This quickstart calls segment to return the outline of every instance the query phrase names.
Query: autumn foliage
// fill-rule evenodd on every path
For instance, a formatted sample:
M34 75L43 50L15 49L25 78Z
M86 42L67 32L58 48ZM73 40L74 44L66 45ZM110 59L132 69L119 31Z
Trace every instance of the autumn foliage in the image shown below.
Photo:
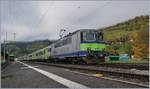
M104 28L103 27L104 36L104 40L109 42L112 43L112 44L107 47L106 50L114 55L120 54L124 53L129 55L131 59L131 56L134 56L135 59L142 59L149 58L149 16L147 15L145 16L138 16L133 19L131 19L127 21L120 23L119 23L115 25Z
M145 29L141 30L137 32L133 33L132 38L133 36L133 47L134 57L137 58L148 58L149 50L149 29Z

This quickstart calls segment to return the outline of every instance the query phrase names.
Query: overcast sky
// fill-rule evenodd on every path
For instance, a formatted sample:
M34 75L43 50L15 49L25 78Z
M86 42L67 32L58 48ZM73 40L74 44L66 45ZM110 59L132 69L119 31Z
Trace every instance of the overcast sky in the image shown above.
M13 40L13 33L16 33L16 40L19 41L30 41L35 40L50 39L58 39L59 37L59 33L60 29L66 29L68 33L69 32L72 32L79 29L96 29L109 26L135 17L136 16L147 15L148 13L148 0L140 1L132 1L128 0L122 1L117 0L115 1L1 1L0 4L1 29L1 40L2 42L5 38L5 34L7 31L8 39L9 40Z

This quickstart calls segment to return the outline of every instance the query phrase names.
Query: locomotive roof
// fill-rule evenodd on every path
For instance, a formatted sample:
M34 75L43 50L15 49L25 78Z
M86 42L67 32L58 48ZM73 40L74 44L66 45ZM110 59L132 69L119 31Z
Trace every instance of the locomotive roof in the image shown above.
M55 41L54 43L60 40L69 36L71 36L77 33L77 32L86 31L92 30L95 31L100 31L96 29L80 29L78 30L68 34L65 36Z
M91 30L98 31L97 29L80 29L76 31L74 31L74 32L67 35L64 37L69 36L70 36L80 31L87 31Z

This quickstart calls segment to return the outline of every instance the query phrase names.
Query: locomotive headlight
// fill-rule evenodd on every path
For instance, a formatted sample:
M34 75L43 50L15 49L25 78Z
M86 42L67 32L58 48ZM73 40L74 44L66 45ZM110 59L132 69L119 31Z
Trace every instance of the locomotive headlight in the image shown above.
M100 56L103 56L103 54L100 54Z

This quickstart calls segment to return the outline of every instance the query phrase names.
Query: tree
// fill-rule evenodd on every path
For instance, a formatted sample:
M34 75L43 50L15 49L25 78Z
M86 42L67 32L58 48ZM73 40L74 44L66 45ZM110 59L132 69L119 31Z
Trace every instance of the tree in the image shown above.
M148 29L143 29L137 32L135 32L132 34L133 42L133 47L134 57L137 58L148 58L149 48L149 29L147 28Z

